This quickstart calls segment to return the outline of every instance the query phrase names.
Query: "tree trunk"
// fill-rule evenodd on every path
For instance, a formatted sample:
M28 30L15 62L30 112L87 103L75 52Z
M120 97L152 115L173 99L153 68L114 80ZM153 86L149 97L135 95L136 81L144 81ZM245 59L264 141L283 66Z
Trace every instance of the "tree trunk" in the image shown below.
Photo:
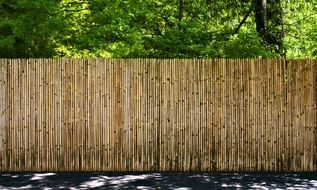
M253 1L255 16L256 29L263 41L271 47L273 51L284 57L285 55L283 51L282 44L284 36L283 27L283 16L282 9L280 4L280 0L253 0Z
M265 0L253 0L254 6L255 17L256 29L258 33L259 33L261 37L264 37L266 32L267 18L267 1Z

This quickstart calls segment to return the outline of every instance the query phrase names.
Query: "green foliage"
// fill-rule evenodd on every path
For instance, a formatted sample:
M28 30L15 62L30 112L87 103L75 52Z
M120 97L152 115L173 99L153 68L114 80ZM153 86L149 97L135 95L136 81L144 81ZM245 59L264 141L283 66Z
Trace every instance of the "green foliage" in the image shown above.
M17 0L19 1L1 0L0 5L1 9L0 14L1 19L0 22L0 57L11 57L15 58L32 57L50 57L55 55L55 49L56 45L55 42L59 32L59 28L62 26L63 22L59 15L59 6L58 8L59 1L55 1L39 0L35 1L29 0Z
M275 57L279 56L272 46L261 39L255 29L254 13L250 15L237 31L238 26L252 5L252 0L209 1L203 0L184 1L184 8L182 17L179 16L179 0L88 0L18 0L14 1L6 0L0 0L0 57L11 57L15 58L28 57L72 57L157 58L206 58L219 57L234 58ZM271 24L268 29L271 36L278 36L279 39L283 39L282 46L287 58L296 58L317 57L317 30L316 26L317 20L317 2L304 0L293 1L282 1L283 17L284 21L283 25L277 25ZM281 34L284 30L284 39Z
M317 21L317 1L311 1L299 0L295 3L290 3L285 5L285 21L286 19L285 25L286 37L284 42L285 48L287 51L287 58L293 59L300 58L317 58L317 29L316 25Z
M212 57L238 58L270 58L277 57L277 54L271 52L266 49L263 45L260 38L259 37L256 32L251 33L245 32L241 32L241 33L231 36L230 39L226 42L217 43L209 49L213 51L214 51L218 49L219 50L215 52Z

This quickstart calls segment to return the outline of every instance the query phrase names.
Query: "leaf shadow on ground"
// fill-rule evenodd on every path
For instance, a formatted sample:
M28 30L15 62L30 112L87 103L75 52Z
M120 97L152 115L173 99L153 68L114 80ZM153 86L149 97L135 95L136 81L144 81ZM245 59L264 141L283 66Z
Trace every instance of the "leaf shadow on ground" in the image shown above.
M176 189L180 190L195 189L310 189L308 188L317 189L317 177L316 173L282 173L278 174L274 173L0 173L0 189Z

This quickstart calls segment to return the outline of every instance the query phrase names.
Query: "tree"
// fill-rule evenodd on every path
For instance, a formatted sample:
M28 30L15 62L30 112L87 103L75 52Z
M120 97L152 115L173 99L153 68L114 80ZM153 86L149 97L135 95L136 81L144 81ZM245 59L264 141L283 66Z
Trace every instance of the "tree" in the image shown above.
M44 0L39 0L35 1L31 0L21 0L17 1L3 0L0 3L0 53L0 57L22 58L31 57L51 57L55 55L56 39L60 32L58 29L61 28L62 20L59 16L59 0L54 0L50 1Z
M282 45L284 36L283 25L283 16L282 11L281 4L280 0L253 0L255 16L256 29L260 36L266 44L272 47L273 51L277 52L280 55L284 57L283 49Z
M317 56L316 43L317 2L304 0L291 1L271 0L195 0L191 1L177 0L88 0L19 0L15 1L5 0L0 0L0 57L82 57L149 58L208 58L215 57L238 58L267 57L278 57L301 58Z

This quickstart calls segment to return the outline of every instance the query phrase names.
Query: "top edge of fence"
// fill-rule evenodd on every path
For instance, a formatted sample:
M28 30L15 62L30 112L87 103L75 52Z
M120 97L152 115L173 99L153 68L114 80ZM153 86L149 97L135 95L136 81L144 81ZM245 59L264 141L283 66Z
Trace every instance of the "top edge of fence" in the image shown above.
M161 59L157 58L0 58L1 61L48 61L99 61L133 61L137 60L146 61L191 61L189 60L196 61L221 61L225 60L230 61L273 61L292 62L313 61L317 61L317 59L312 58L300 59L294 59L274 58L170 58L172 59L165 58Z

